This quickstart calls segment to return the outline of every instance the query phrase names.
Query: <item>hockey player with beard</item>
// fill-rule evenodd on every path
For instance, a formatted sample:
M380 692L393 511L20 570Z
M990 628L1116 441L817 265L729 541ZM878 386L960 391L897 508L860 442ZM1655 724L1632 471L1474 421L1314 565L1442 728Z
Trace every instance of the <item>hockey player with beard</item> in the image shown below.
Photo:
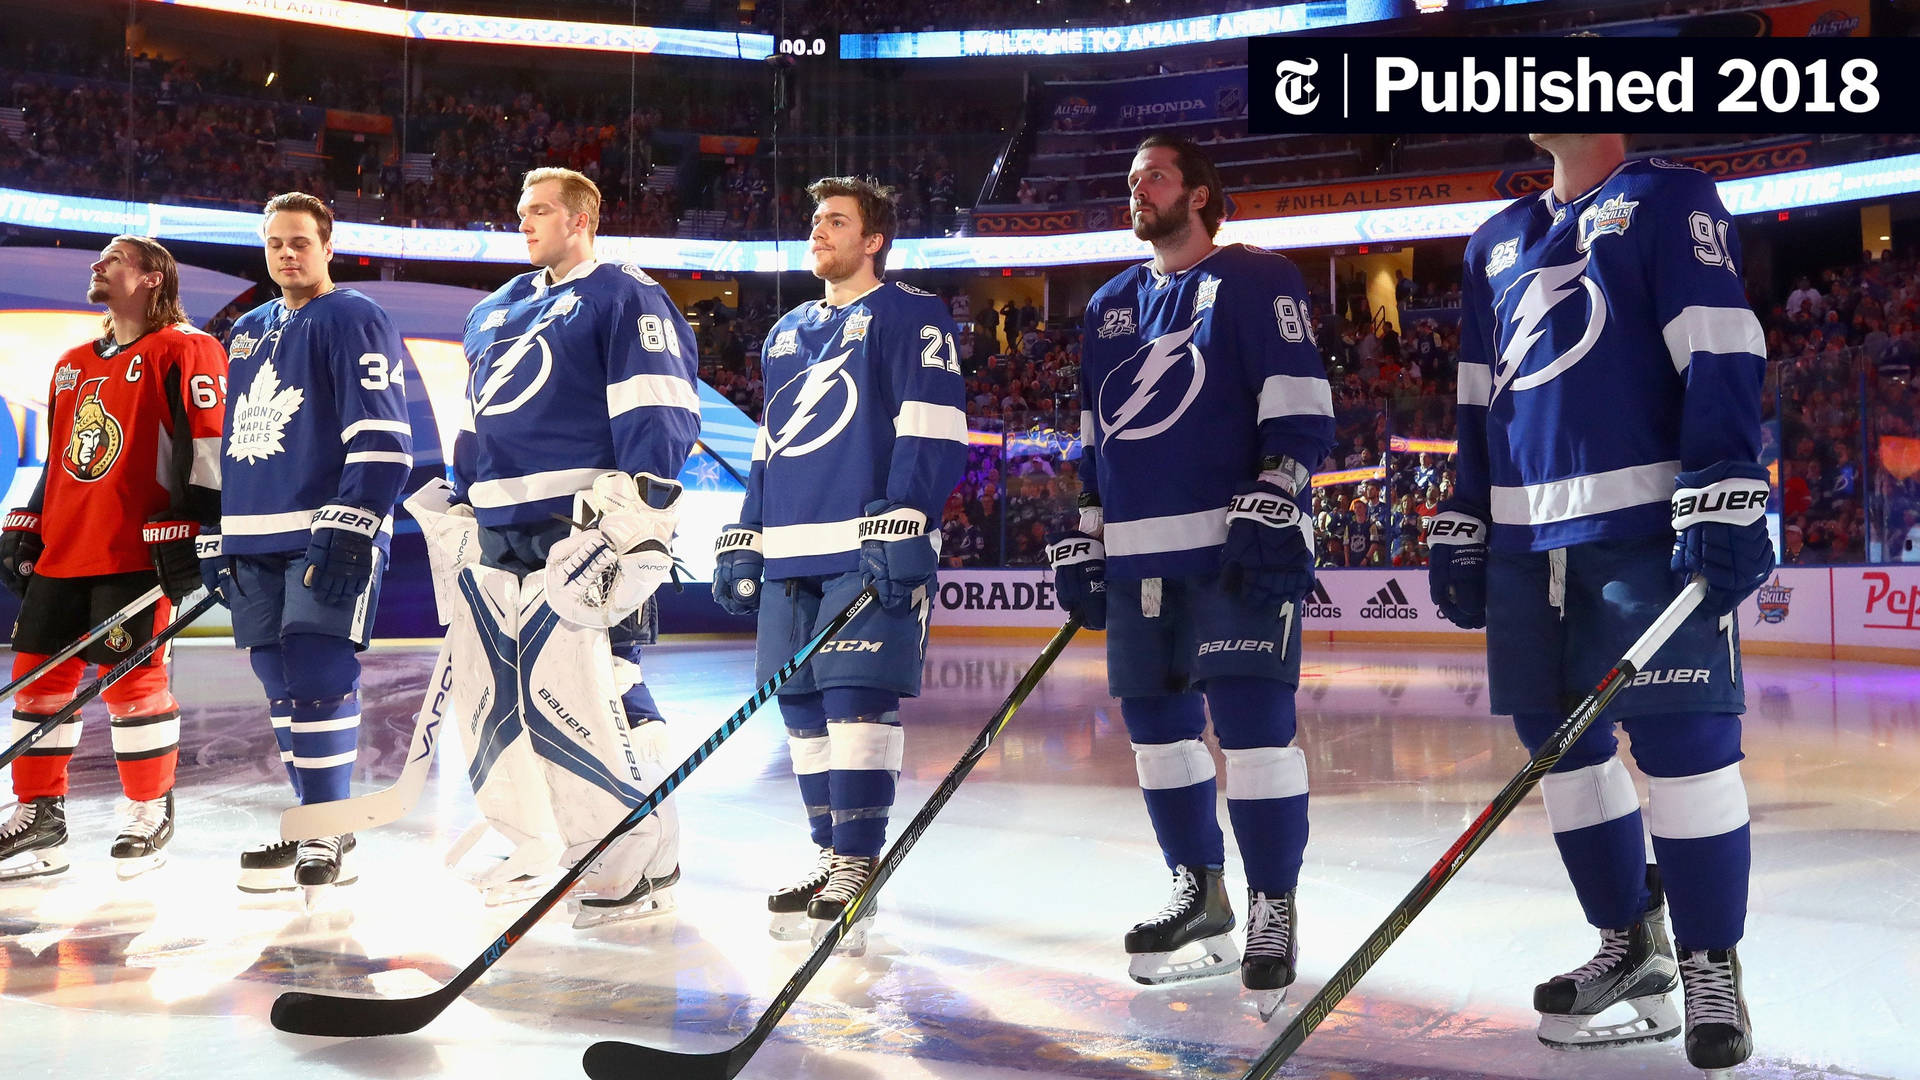
M825 284L825 296L788 312L770 331L763 353L767 401L753 456L741 521L723 532L717 544L715 600L733 614L758 613L757 678L764 680L871 583L879 599L783 686L778 697L817 858L801 881L770 895L771 933L780 940L822 935L871 876L882 850L903 752L900 699L918 695L928 630L941 509L960 479L969 443L955 333L946 304L920 289L880 280L897 226L890 192L863 179L821 179L807 189L816 202L811 237L812 272ZM867 904L835 952L863 955L874 907Z
M1288 258L1252 247L1213 243L1225 208L1221 179L1197 145L1157 134L1141 141L1128 176L1135 235L1153 244L1154 258L1110 280L1088 303L1081 381L1083 462L1080 528L1049 546L1058 596L1089 628L1107 628L1108 689L1121 703L1150 820L1174 882L1168 905L1125 935L1132 977L1149 985L1231 971L1238 955L1229 935L1235 922L1223 875L1224 839L1216 817L1215 763L1201 738L1210 714L1226 759L1228 811L1248 877L1248 926L1241 978L1269 1016L1295 977L1295 893L1307 838L1307 774L1304 753L1293 744L1302 637L1295 606L1314 586L1312 526L1306 509L1311 471L1333 444L1331 393L1312 333L1305 283ZM1170 479L1167 462L1180 462L1179 479Z
M223 440L224 481L220 529L199 536L202 575L232 610L235 646L249 650L251 665L267 696L273 729L297 797L306 805L346 799L358 748L360 651L368 646L389 549L392 506L411 470L411 436L403 385L403 346L386 313L363 294L335 286L330 277L332 214L320 199L295 191L266 202L262 230L267 268L282 294L236 320L227 349L234 395ZM271 844L241 853L241 890L266 893L303 887L309 904L328 886L349 884L357 877L342 859L355 843L350 834ZM221 584L217 571L231 567L232 581Z
M164 598L19 691L13 716L16 739L69 704L88 665L109 668L171 621L173 604L201 586L192 537L219 516L218 444L225 403L226 360L217 340L191 327L180 305L177 263L162 245L146 237L118 236L92 265L87 300L107 306L103 336L65 353L55 367L47 400L50 445L63 451L49 464L26 507L9 512L0 539L0 581L23 599L13 638L13 674L20 677L158 584ZM122 878L159 866L175 828L173 793L181 713L169 687L164 648L104 690L116 763L127 802L111 855ZM66 868L68 765L82 729L76 714L13 764L13 788L19 804L0 827L0 881L56 873Z
M666 291L640 268L594 259L601 193L589 178L570 170L545 167L526 174L518 209L533 271L514 278L472 309L465 332L469 413L454 445L454 484L431 483L406 504L424 526L459 689L454 693L477 800L489 824L516 845L508 860L475 880L491 902L503 902L538 885L559 859L577 860L665 778L665 722L641 679L640 650L655 634L653 592L671 573L679 473L700 430L695 337ZM670 911L679 873L676 804L668 799L597 861L576 898L576 928ZM478 832L455 846L456 862Z
M1531 135L1555 159L1552 190L1517 200L1480 227L1466 247L1459 379L1457 488L1431 526L1431 592L1442 613L1461 627L1487 627L1492 712L1512 715L1522 743L1534 751L1694 574L1704 576L1708 596L1599 722L1579 739L1540 784L1550 825L1587 920L1600 932L1601 948L1589 963L1535 987L1541 1041L1563 1050L1669 1038L1681 1030L1668 993L1684 985L1687 1058L1706 1071L1733 1068L1752 1052L1736 947L1744 932L1750 862L1749 810L1740 770L1743 693L1734 610L1770 573L1775 559L1763 518L1769 479L1758 463L1764 336L1744 297L1737 234L1707 175L1660 159L1626 162L1624 135ZM1647 818L1657 868L1645 865L1642 811L1610 721L1626 727L1650 792ZM1601 1024L1598 1015L1622 1001L1635 1010L1632 1021Z

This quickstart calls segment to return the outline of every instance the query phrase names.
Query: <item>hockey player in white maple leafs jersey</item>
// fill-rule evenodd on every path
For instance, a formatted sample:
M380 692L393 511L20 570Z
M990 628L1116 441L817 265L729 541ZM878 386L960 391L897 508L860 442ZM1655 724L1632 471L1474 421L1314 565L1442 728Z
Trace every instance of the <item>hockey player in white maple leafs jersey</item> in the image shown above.
M1603 938L1594 961L1535 988L1542 1042L1564 1049L1671 1037L1682 1027L1667 995L1684 982L1687 1056L1696 1067L1717 1071L1743 1062L1752 1049L1735 947L1743 935L1750 861L1748 807L1740 772L1743 699L1734 606L1762 583L1775 561L1763 518L1769 479L1758 462L1764 336L1743 295L1738 237L1709 177L1660 159L1626 162L1623 135L1532 135L1555 159L1553 190L1517 200L1480 227L1466 246L1459 383L1457 488L1431 525L1433 600L1458 625L1487 627L1492 712L1511 715L1528 750L1536 749L1694 574L1705 576L1708 596L1596 725L1571 747L1541 785L1551 828L1586 917ZM1645 865L1639 798L1617 751L1614 720L1627 729L1647 786L1655 868ZM1635 1008L1629 1023L1596 1022L1597 1015L1620 1001Z
M1196 145L1179 137L1153 136L1141 142L1128 176L1134 234L1154 244L1153 261L1126 269L1094 294L1086 310L1081 378L1082 508L1079 528L1048 547L1060 601L1094 627L1106 625L1109 691L1121 701L1150 820L1174 882L1167 907L1125 935L1134 979L1152 984L1234 970L1233 913L1223 880L1224 838L1216 818L1214 761L1201 739L1209 713L1226 758L1229 815L1248 875L1248 932L1241 978L1269 1016L1295 975L1294 897L1307 836L1307 777L1304 754L1293 744L1301 639L1296 603L1313 587L1312 525L1306 510L1311 472L1332 444L1331 394L1312 335L1306 288L1296 267L1281 255L1242 245L1214 245L1225 203L1219 174ZM1204 955L1191 961L1177 956L1198 943Z
M411 436L403 385L403 346L386 313L363 294L334 286L328 271L332 218L324 203L309 195L289 192L267 202L263 230L267 268L283 294L237 319L229 343L229 402L221 456L224 470L220 531L200 537L203 574L231 607L236 645L249 650L297 796L305 805L345 799L357 751L360 667L356 653L368 645L390 541L392 507L411 470ZM346 884L355 876L341 866L351 835L280 844L242 854L241 889L258 891ZM222 584L216 572L230 565L233 579Z
M825 299L800 305L773 326L762 353L767 396L740 523L725 530L718 543L714 598L735 615L758 612L757 678L764 680L871 582L880 599L781 688L779 701L817 857L808 876L768 897L774 937L783 939L823 933L870 876L881 852L902 758L900 699L918 694L931 604L941 509L964 468L968 437L954 329L946 305L924 291L880 280L896 225L889 191L857 178L830 178L813 183L812 272L825 283ZM870 905L837 951L863 953Z
M454 709L465 730L470 779L488 823L515 844L511 857L474 879L492 902L513 900L563 860L574 861L663 780L665 723L641 677L640 652L655 630L653 591L670 573L679 474L700 430L695 337L665 289L640 268L593 258L601 194L590 179L572 170L548 168L525 175L519 209L533 272L518 275L472 309L465 332L468 413L454 444L454 485L431 484L407 501L425 531L458 684ZM575 904L578 928L666 911L678 873L677 803L669 799L595 863Z

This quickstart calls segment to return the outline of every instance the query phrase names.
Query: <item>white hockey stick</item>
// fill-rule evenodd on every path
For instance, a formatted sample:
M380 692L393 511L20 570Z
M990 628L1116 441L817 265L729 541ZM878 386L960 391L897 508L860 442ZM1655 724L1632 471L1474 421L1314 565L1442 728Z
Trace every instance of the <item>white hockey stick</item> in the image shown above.
M399 777L390 787L365 795L338 801L296 806L283 812L280 833L283 841L298 841L359 831L392 823L410 813L424 790L437 744L437 730L452 702L453 662L450 642L444 640L416 721L408 756Z

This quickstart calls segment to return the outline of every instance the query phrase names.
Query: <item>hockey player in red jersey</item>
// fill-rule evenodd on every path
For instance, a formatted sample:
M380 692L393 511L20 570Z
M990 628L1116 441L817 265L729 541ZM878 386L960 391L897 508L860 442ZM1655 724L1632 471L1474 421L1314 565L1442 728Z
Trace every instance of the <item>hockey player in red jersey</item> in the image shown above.
M8 511L0 537L0 582L23 599L13 638L15 677L21 676L157 585L165 592L156 603L22 689L15 699L13 737L18 738L70 702L89 663L109 669L171 620L173 603L202 586L193 535L219 513L217 458L225 404L227 362L218 341L190 326L179 301L178 267L169 251L149 238L122 235L110 242L93 265L87 300L107 306L103 336L66 352L54 368L47 400L50 461L27 506ZM111 852L121 877L130 877L159 865L174 829L173 794L180 714L169 687L165 648L105 690L116 762L127 801ZM65 870L67 766L81 734L81 718L75 714L14 763L12 778L18 804L0 827L0 882Z

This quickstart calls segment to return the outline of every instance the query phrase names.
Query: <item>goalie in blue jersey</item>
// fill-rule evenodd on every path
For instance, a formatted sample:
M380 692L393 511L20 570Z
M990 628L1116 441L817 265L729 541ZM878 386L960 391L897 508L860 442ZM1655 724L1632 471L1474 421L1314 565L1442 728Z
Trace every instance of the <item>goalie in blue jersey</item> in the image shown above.
M1238 970L1268 1016L1293 980L1296 960L1295 893L1307 838L1307 759L1293 743L1302 640L1297 605L1314 585L1313 529L1307 509L1311 474L1333 444L1331 393L1313 335L1305 283L1289 259L1257 248L1214 243L1224 211L1223 183L1211 162L1190 140L1156 134L1141 142L1128 175L1134 235L1153 244L1153 258L1118 275L1094 294L1086 309L1081 386L1082 493L1079 528L1048 548L1060 601L1090 627L1107 629L1108 681L1128 728L1149 817L1174 883L1165 908L1126 933L1133 978L1154 984ZM1244 960L1230 938L1236 920L1224 880L1224 838L1216 817L1215 762L1201 738L1210 714L1225 757L1229 817L1246 870L1248 920Z
M1727 1069L1747 1059L1752 1043L1735 948L1744 931L1750 863L1750 815L1739 769L1744 702L1735 609L1775 565L1763 516L1769 475L1758 463L1765 340L1743 294L1738 237L1709 177L1661 159L1626 161L1623 135L1532 135L1554 158L1553 189L1514 201L1479 229L1466 246L1458 391L1458 483L1430 527L1432 599L1460 627L1487 627L1492 712L1511 715L1526 747L1535 751L1694 574L1705 576L1708 598L1540 784L1551 829L1586 917L1602 936L1591 962L1535 987L1541 1041L1567 1049L1671 1038L1682 1029L1668 994L1684 984L1687 1057L1699 1069ZM1613 720L1625 727L1650 791L1646 816L1617 748ZM1620 1002L1633 1007L1631 1020L1600 1022L1599 1015ZM1646 865L1642 823L1650 830L1656 867Z
M941 511L964 469L968 439L956 336L947 305L926 291L880 280L896 227L890 192L862 179L829 177L808 187L816 202L810 244L813 273L825 283L824 298L796 307L772 327L762 354L767 394L740 522L723 531L718 543L714 598L732 614L758 613L757 679L764 680L871 583L878 591L879 607L870 608L784 685L778 698L817 856L805 878L769 896L773 936L781 940L823 934L871 875L882 850L903 754L900 701L919 692L932 601ZM868 904L835 951L860 956L874 908Z

